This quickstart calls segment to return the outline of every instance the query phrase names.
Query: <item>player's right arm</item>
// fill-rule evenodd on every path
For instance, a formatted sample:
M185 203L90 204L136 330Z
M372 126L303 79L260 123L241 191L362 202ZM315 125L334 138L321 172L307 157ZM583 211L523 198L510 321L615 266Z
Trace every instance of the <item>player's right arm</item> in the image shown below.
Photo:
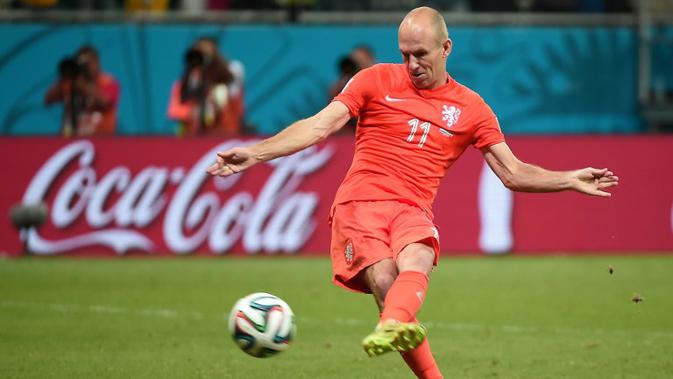
M313 145L323 140L344 126L351 117L348 107L339 101L333 101L317 114L311 117L297 121L275 135L252 145L244 147L236 147L226 151L217 153L216 162L208 168L207 172L212 175L227 176L244 170L260 162L268 161L278 157L289 155Z
M537 166L520 161L512 152L504 141L483 149L484 158L493 171L501 180L506 187L513 191L526 192L555 192L567 190L572 190L589 195L605 197L611 196L607 189L618 185L619 179L615 174L607 169L597 169L590 167L569 171L550 171Z
M512 152L504 140L497 119L490 108L482 101L476 105L479 116L475 132L475 147L481 150L488 165L509 190L521 192L555 192L567 190L572 190L589 195L607 197L612 195L605 190L618 185L619 179L614 173L606 168L602 169L597 169L590 167L569 171L551 171L519 160Z

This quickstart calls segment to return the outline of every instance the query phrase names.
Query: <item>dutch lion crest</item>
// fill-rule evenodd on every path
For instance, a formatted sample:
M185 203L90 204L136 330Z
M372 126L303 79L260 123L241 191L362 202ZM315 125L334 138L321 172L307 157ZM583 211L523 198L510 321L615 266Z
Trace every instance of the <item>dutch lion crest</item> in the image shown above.
M451 127L457 123L460 115L462 111L455 106L443 105L442 112L442 119L446 124L447 127Z

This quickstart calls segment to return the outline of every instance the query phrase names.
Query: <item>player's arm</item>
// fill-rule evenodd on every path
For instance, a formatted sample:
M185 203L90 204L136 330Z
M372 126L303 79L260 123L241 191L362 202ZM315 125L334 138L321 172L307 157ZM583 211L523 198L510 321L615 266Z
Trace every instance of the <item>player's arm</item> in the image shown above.
M259 162L268 161L278 157L289 155L320 142L344 126L351 116L347 107L339 101L333 101L317 114L311 117L297 121L275 135L252 145L244 147L237 147L217 154L216 162L208 168L207 172L212 175L227 176L244 170Z
M602 169L597 169L589 167L577 170L567 171L550 171L537 166L520 161L512 152L504 141L483 149L484 158L490 167L500 179L506 187L514 191L529 192L554 192L566 190L573 190L590 195L607 197L612 195L604 190L618 184L618 177L606 168Z

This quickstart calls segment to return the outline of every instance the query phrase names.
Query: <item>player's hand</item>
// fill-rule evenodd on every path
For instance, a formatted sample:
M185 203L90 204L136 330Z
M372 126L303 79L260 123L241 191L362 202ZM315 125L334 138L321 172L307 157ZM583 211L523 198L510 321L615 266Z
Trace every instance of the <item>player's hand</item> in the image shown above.
M571 183L573 190L590 195L605 197L610 197L612 194L604 190L618 185L619 178L606 168L602 169L597 169L589 167L571 172Z
M207 168L207 172L212 175L225 177L242 171L250 167L259 162L248 148L242 147L236 147L224 152L217 153L216 162Z

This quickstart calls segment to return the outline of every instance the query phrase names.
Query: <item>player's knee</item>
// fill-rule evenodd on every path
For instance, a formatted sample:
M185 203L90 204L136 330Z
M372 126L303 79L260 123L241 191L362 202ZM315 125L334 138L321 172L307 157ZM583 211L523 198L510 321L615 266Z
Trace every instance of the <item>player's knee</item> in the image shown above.
M431 247L423 243L412 243L414 244L407 245L398 256L397 260L397 264L399 272L406 271L415 271L422 272L429 275L433 269L435 256L434 249Z
M395 280L397 273L395 272L381 272L374 275L373 283L377 290L377 293L381 295L382 299L384 299L387 293L391 287Z
M379 294L383 297L387 293L398 274L397 268L395 262L391 259L387 259L378 262L367 268L365 272L365 278L370 288L375 295Z

